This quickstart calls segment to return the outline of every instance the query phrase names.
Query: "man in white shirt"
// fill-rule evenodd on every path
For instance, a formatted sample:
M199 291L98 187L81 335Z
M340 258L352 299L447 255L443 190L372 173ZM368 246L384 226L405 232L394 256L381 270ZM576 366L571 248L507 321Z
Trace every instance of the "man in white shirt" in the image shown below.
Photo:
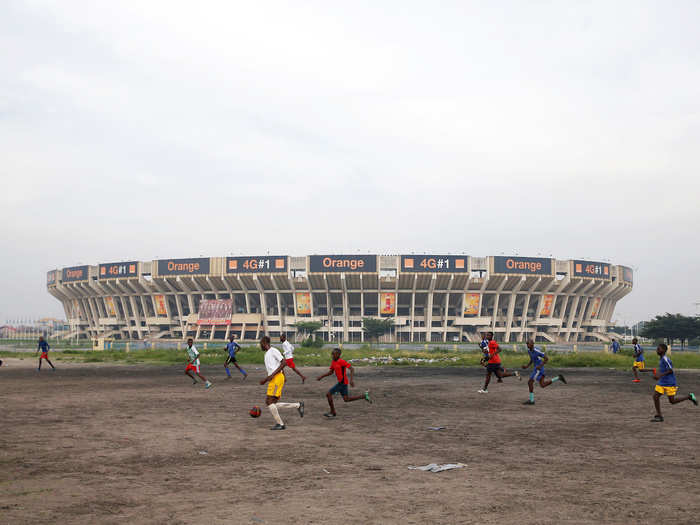
M294 346L288 341L285 334L280 334L280 341L282 345L282 348L287 367L291 369L298 374L301 378L304 384L306 377L297 369L293 359Z
M286 365L286 360L276 348L271 347L270 337L264 335L260 342L261 350L265 352L264 363L268 375L260 381L261 386L268 382L266 404L276 423L272 430L284 430L286 427L279 414L278 408L295 408L298 410L300 417L304 417L304 401L293 403L283 403L279 402L285 382L285 377L282 371Z
M196 385L197 382L194 376L189 372L193 372L204 382L207 389L213 385L200 373L200 366L199 353L193 343L193 339L189 338L187 342L188 365L185 370L185 374L189 376Z

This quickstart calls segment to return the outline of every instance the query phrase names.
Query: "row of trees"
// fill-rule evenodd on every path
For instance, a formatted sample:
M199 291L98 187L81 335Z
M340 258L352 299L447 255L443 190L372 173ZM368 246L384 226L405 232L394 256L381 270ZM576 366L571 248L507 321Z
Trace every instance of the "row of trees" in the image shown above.
M658 315L653 319L645 324L641 332L641 336L653 339L661 339L670 344L675 340L680 340L682 348L689 341L695 339L700 339L700 317L686 316L679 314L673 314L667 313L663 315Z
M362 328L369 340L378 340L383 335L390 331L393 325L393 317L379 319L366 317L362 319ZM295 326L297 330L298 335L302 337L305 335L312 339L313 334L323 326L321 322L311 321L305 321L303 322L297 322Z

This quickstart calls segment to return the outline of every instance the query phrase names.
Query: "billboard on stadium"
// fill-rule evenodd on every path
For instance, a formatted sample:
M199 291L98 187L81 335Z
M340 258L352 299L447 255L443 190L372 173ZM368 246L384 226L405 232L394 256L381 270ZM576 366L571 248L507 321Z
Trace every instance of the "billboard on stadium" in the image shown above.
M596 297L593 301L590 316L592 318L596 318L598 315L601 302L601 298L600 297Z
M160 294L156 294L158 295L154 295L154 298L156 306L156 312L157 316L167 316L167 311L166 307L165 296Z
M98 278L101 279L126 278L133 277L138 277L138 261L130 261L128 262L122 262L101 264L99 265Z
M88 265L73 267L63 268L62 273L62 283L71 282L84 281L88 279Z
M52 271L47 272L47 286L54 285L56 284L57 274L57 270L50 270Z
M296 292L296 311L297 315L307 315L311 314L311 300L309 292Z
M263 256L259 257L226 257L226 274L241 273L271 273L273 272L286 273L288 268L287 264L288 256Z
M104 298L106 310L109 317L116 317L116 311L113 298L112 296L108 296Z
M309 258L309 272L318 273L324 272L328 273L333 272L377 272L377 255L311 255Z
M210 268L210 258L187 258L185 259L166 259L157 261L158 276L183 275L205 275L209 274Z
M394 315L396 311L396 294L393 292L384 292L380 294L380 313L383 315Z
M465 317L474 317L479 315L480 311L480 305L481 293L466 293L464 299L464 309L463 313Z
M554 294L545 294L542 299L542 305L540 313L540 317L546 317L551 315L552 311L552 306L554 298Z
M572 261L573 269L573 275L576 277L586 277L611 280L610 264L606 263L576 260Z
M493 259L493 274L500 274L536 275L553 276L553 268L552 259L547 258L527 257L515 257L495 256Z
M633 271L631 268L623 266L618 266L621 270L621 277L622 281L627 283L631 285L633 284Z
M202 325L226 325L231 324L232 308L232 299L215 299L213 300L202 300L199 305L199 316L197 324Z
M468 272L468 256L436 255L401 255L401 272L442 272L447 273L464 272Z

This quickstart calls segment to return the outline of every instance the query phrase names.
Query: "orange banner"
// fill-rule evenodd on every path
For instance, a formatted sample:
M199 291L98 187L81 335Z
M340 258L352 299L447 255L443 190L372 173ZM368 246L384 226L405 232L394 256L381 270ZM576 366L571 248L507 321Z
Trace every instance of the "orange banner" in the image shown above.
M478 316L480 312L480 293L466 293L464 301L464 316Z
M540 315L545 317L551 315L554 295L552 294L547 294L543 296L542 305Z
M393 293L380 293L380 314L387 314L391 315L395 314L396 308L396 302L395 300L396 294L392 292Z
M296 292L296 303L297 301L296 311L297 315L306 315L311 314L311 302L310 293L306 292Z
M105 298L105 303L107 312L110 317L116 317L116 312L113 297L109 296Z
M591 318L596 318L598 315L601 302L601 299L602 298L598 297L594 299L593 304L591 310Z
M167 312L164 295L155 295L154 297L156 305L156 312L158 316L167 316Z

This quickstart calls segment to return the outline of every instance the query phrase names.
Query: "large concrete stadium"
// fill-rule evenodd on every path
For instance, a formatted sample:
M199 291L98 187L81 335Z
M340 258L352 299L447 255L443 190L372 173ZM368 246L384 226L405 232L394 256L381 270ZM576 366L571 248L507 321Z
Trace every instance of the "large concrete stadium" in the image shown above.
M78 266L47 272L47 290L62 303L71 329L65 337L82 338L106 337L118 340L175 339L223 340L233 333L241 340L256 340L264 333L276 338L282 331L294 340L297 322L317 321L323 324L316 334L328 341L363 342L362 317L393 318L393 327L385 340L401 342L476 342L481 331L492 330L499 341L519 342L531 337L546 342L606 342L616 302L632 290L633 274L631 268L600 262L529 257L442 255L315 255L303 256L220 257L134 261Z

